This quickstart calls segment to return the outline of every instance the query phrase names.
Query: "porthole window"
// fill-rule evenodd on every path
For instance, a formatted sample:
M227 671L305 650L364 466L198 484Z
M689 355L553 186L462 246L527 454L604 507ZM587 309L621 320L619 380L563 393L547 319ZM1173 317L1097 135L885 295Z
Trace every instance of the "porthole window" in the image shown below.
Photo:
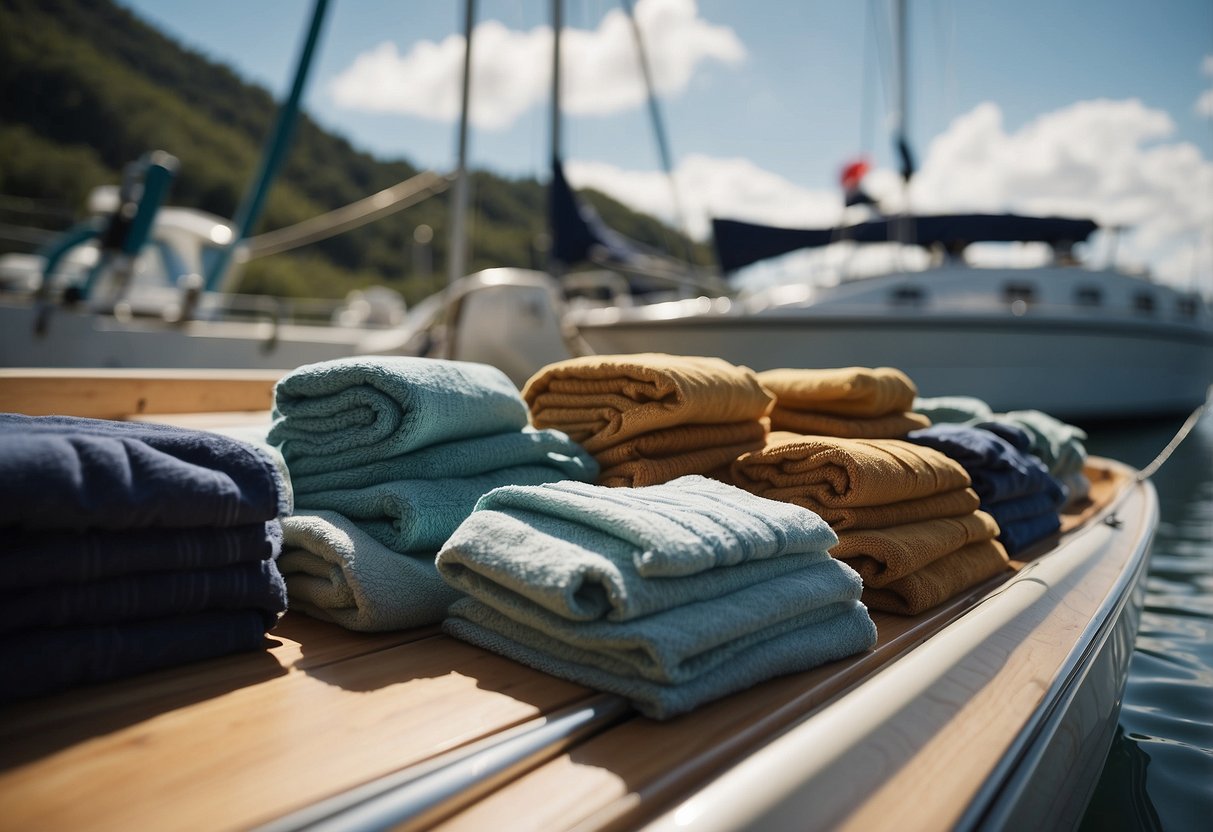
M1133 295L1133 308L1138 312L1144 314L1154 314L1156 305L1154 293L1146 291L1139 291Z
M1074 296L1074 300L1077 305L1087 307L1093 307L1102 305L1103 301L1103 292L1099 287L1093 286L1080 286L1075 289Z
M1025 305L1029 305L1035 303L1037 299L1036 286L1026 283L1009 283L1004 286L1003 294L1005 300L1008 304L1015 305L1017 301Z
M890 291L889 300L893 305L902 306L922 306L926 301L926 293L921 287L909 285L905 285L895 287Z

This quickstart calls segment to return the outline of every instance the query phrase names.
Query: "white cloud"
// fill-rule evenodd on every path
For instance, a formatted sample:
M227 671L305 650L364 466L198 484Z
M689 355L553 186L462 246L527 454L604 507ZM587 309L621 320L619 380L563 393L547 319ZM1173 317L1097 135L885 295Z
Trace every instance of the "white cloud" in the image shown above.
M339 108L406 114L446 122L458 116L464 44L463 36L451 35L439 43L423 40L402 56L393 42L385 42L362 54L330 83L329 91ZM550 96L551 26L540 26L526 32L512 30L493 19L476 25L472 38L471 119L477 127L503 130L531 108L546 102ZM565 113L603 116L642 105L646 96L631 25L621 10L611 10L594 30L567 28L562 33L562 94ZM656 87L660 94L672 95L685 89L697 68L707 60L735 64L745 59L745 49L731 29L703 21L693 0L639 0L634 11L644 39Z
M1194 107L1196 113L1201 116L1213 119L1213 89L1208 89L1199 96ZM1203 74L1207 76L1213 77L1213 55L1208 55L1204 58L1202 66Z

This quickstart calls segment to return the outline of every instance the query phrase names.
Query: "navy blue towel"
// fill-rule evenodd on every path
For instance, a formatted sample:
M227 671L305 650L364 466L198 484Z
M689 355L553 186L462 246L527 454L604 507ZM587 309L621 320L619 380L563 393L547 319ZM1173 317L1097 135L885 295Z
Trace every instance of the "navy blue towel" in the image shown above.
M983 428L953 424L940 424L908 433L906 440L938 450L961 464L970 477L984 509L987 504L1037 493L1043 491L1054 495L1058 507L1064 502L1065 493L1060 483L1050 476L1042 462L1021 450L1001 435L1018 429L1008 426L998 434Z
M0 633L56 627L127 622L212 610L255 609L263 612L263 629L270 629L287 606L287 594L284 581L274 561L257 561L214 569L149 573L110 578L90 583L58 585L24 590L0 604Z
M244 563L276 559L282 550L282 521L276 520L224 528L175 529L143 529L108 531L67 532L4 530L6 539L0 551L0 590L84 583L125 575L154 572L212 569Z
M38 630L0 638L0 702L52 693L81 684L118 679L141 673L239 652L265 649L266 644L264 616L259 610L215 610L194 614L118 624Z
M1040 540L1060 530L1060 516L1054 511L1027 517L1004 524L1000 523L1000 534L998 539L1002 542L1009 555L1018 554Z
M249 444L219 434L160 425L52 416L42 418L0 413L0 527L65 530L231 526L262 522L289 512L289 493L269 455Z

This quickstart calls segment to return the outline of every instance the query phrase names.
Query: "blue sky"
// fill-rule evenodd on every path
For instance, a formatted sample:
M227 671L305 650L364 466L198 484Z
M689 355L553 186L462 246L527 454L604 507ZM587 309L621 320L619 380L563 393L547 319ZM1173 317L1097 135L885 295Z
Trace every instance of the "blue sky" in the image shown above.
M1102 222L1131 224L1141 229L1120 252L1176 282L1213 279L1213 4L1206 0L1016 0L911 0L910 134L923 171L907 195L897 187L885 124L887 105L878 77L890 56L871 42L872 2L774 2L770 0L636 0L637 15L656 54L653 58L682 197L700 234L709 213L796 225L835 221L840 210L837 169L861 150L875 165L868 190L928 210L1024 210L1094 214ZM372 153L446 171L455 159L454 97L463 3L333 0L304 106L316 119ZM645 210L670 215L670 202L638 88L624 77L635 73L614 1L574 0L565 3L566 103L564 150L573 183L598 187ZM472 82L480 119L471 136L471 164L513 175L543 176L548 147L546 83L548 3L540 0L480 0L473 55L483 62ZM302 0L119 0L168 33L280 96L286 88L311 4Z

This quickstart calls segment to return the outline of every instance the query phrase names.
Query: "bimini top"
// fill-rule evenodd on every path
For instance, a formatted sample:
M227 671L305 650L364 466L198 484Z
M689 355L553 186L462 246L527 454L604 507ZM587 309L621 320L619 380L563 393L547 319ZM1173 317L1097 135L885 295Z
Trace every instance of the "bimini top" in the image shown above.
M729 272L762 260L804 248L817 247L843 241L867 243L899 242L922 246L941 244L952 250L976 242L1045 242L1058 247L1083 241L1098 227L1092 220L1052 217L1036 217L1005 214L958 214L903 217L887 217L843 227L807 229L794 229L761 225L726 219L713 219L714 240L721 271Z

